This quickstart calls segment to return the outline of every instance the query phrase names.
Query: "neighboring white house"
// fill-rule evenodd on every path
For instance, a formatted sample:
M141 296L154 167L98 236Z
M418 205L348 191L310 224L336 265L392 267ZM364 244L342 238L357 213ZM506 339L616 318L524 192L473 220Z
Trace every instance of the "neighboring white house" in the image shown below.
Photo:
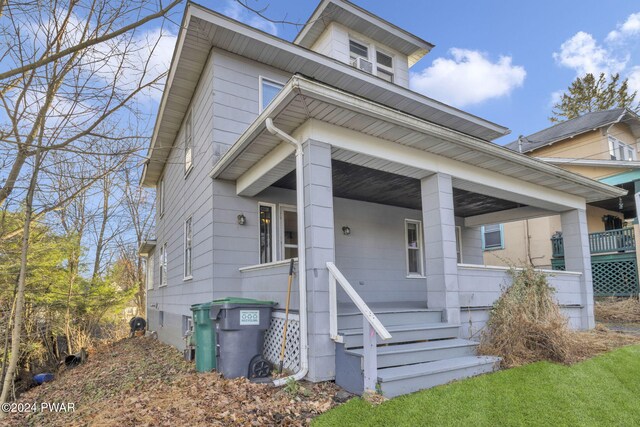
M626 192L497 146L490 141L508 133L508 129L409 90L409 68L429 52L433 45L344 0L323 0L293 42L283 40L192 3L187 4L144 171L143 184L157 189L156 241L146 243L141 251L149 256L148 323L163 341L183 347L182 335L190 323L190 305L222 297L237 296L274 300L284 307L289 257L297 258L290 346L287 365L311 381L334 380L351 391L378 386L389 397L493 369L495 358L475 357L472 336L485 323L488 310L509 278L504 268L483 266L481 226L544 215L561 214L567 270L549 277L574 328L593 328L593 303L585 203L620 196ZM267 340L266 353L283 322L276 313ZM390 344L376 349L375 339Z

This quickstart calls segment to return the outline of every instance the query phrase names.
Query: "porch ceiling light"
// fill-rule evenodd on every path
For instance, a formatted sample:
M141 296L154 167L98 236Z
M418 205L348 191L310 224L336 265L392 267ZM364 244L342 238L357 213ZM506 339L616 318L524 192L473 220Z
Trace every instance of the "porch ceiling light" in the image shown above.
M237 216L237 223L240 225L245 225L246 223L246 218L242 213Z
M346 236L350 235L351 233L351 229L347 226L343 226L342 229L343 234Z

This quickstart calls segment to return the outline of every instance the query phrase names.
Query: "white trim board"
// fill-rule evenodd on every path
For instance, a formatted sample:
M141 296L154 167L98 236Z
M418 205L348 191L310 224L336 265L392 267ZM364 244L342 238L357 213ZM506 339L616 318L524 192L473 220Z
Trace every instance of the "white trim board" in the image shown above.
M479 193L545 209L560 212L570 209L586 209L586 202L583 198L514 178L510 177L465 163L397 144L392 144L384 140L313 119L310 119L295 132L294 137L300 141L312 140L324 142L333 146L408 166L419 168L425 171L425 176L435 173L443 173L467 182L474 183L475 191Z

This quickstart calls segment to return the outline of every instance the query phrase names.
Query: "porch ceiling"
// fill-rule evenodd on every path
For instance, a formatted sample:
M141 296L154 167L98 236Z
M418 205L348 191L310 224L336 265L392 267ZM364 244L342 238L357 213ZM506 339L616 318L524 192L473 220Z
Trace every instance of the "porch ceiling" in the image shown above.
M409 177L353 164L333 159L332 164L333 196L336 197L421 210L421 185L419 179ZM525 206L517 203L463 190L458 188L454 188L454 205L455 215L463 218L497 212ZM296 178L294 170L275 183L275 187L290 189L295 189Z
M625 219L631 219L637 217L634 194L635 193L634 182L630 182L621 184L617 186L628 191L627 195L621 197L623 208L620 210L620 198L613 198L589 204L591 205L615 212L619 212L623 214Z
M243 191L238 194L253 196L294 170L290 154L280 157L278 168L260 168L260 162L277 151L283 142L267 132L263 121L271 117L277 127L301 140L318 137L334 147L333 157L339 160L414 178L421 178L437 171L451 174L457 187L468 191L558 211L566 209L568 200L575 204L578 198L591 202L624 195L625 191L587 178L517 153L496 145L406 114L301 76L294 76L273 101L214 167L211 173L212 178L234 181L243 180ZM546 194L531 198L529 192L544 188L554 191L555 202L548 199ZM503 189L510 182L510 190ZM390 156L380 154L386 151Z

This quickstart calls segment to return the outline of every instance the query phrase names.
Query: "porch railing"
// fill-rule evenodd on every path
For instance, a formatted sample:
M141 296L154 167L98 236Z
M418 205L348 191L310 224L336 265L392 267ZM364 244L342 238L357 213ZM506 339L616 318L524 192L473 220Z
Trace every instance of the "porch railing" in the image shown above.
M589 242L591 254L597 254L617 252L634 251L636 246L635 243L634 231L632 227L610 230L603 232L589 233ZM553 258L564 257L564 248L562 235L551 237L552 249Z
M329 271L329 290L330 338L337 342L343 342L343 337L338 335L337 291L336 283L339 283L347 295L356 306L363 316L363 361L364 391L375 391L377 380L377 334L383 340L389 340L392 336L373 312L355 290L344 276L332 262L327 262L327 267Z

